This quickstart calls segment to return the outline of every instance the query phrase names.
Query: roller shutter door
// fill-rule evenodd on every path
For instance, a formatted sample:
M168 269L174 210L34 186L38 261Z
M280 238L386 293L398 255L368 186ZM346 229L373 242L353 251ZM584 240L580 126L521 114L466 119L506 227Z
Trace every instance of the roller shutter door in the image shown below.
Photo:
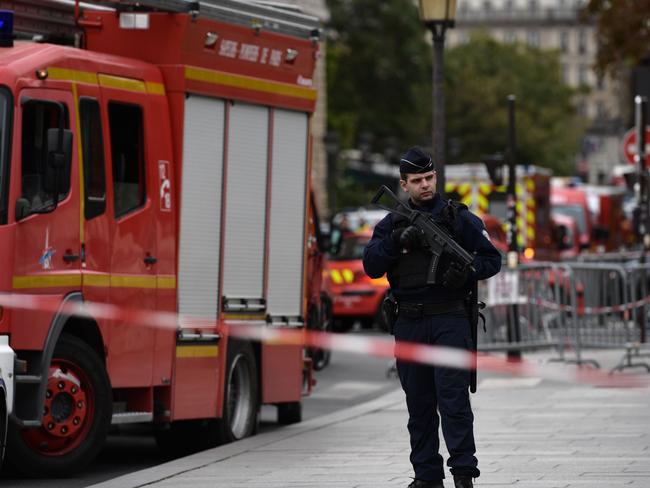
M216 318L218 306L221 209L224 135L224 101L197 96L191 96L186 101L185 112L180 229L178 288L179 313L212 319Z
M267 194L266 189L268 157L268 124L269 110L263 107L237 103L230 108L227 171L224 258L224 295L229 301L233 299L262 299L263 294L265 243L266 205Z
M305 185L307 162L308 130L308 119L307 114L275 109L273 127L271 197L267 307L269 315L295 317L301 315L303 290L303 268L306 194Z

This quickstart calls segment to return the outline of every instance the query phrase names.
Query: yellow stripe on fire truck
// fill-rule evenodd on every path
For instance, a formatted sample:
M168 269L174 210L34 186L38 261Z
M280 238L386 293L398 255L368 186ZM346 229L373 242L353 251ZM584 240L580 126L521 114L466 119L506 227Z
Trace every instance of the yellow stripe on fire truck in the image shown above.
M13 289L33 289L63 287L81 287L83 278L83 285L95 287L168 289L176 289L176 277L172 275L124 275L92 274L66 273L64 274L58 274L15 276L12 279L12 283Z
M113 75L99 74L92 72L55 67L48 67L47 72L50 79L102 86L102 87L134 92L139 93L147 93L155 95L165 95L165 89L163 84L155 82L145 81L121 77Z
M246 89L309 100L316 100L317 93L315 89L297 86L287 83L264 80L248 76L195 67L196 66L185 66L185 77L190 80L233 87Z
M196 358L217 357L219 353L219 346L215 345L177 345L176 350L176 358Z

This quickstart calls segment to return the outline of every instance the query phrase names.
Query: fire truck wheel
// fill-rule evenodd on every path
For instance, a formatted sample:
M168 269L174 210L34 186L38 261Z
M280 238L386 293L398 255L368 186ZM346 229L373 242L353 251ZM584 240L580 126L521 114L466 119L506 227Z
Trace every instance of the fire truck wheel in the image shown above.
M14 427L9 429L7 456L9 462L20 471L31 477L61 476L82 470L95 458L105 442L112 416L112 395L110 383L103 363L96 353L87 343L76 337L64 334L58 340L50 366L42 423L38 428L19 429Z
M281 425L287 425L301 422L302 418L302 406L300 402L290 402L286 403L277 403L278 423Z
M224 402L222 418L217 421L217 433L220 443L227 443L247 437L253 434L257 425L258 403L258 378L256 362L252 347L249 343L234 340L230 340L228 344L227 367L225 382Z

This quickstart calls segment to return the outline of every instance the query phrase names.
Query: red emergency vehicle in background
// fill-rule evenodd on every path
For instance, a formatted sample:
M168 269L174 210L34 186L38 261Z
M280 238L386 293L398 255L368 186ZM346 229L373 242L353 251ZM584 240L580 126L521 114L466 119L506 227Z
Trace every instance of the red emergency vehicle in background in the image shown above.
M560 187L553 185L551 189L551 196L552 212L569 217L575 220L577 225L579 234L578 239L580 248L587 250L592 246L593 226L592 216L587 202L587 198L584 192L575 187Z
M627 246L634 244L634 238L631 219L627 218L624 209L625 201L627 194L625 188L612 186L585 185L580 187L585 193L590 211L593 217L594 227L594 239L597 245L606 251L615 251Z
M365 274L362 261L364 248L372 237L373 228L386 214L384 210L362 209L341 212L334 217L330 234L331 252L328 260L324 279L333 302L334 330L338 332L350 331L356 321L360 321L361 327L367 329L377 325L382 326L381 322L380 305L389 287L388 278L371 279Z
M307 238L311 135L310 126L317 95L311 83L318 51L318 20L280 7L235 0L208 3L167 0L116 1L75 10L66 3L15 0L15 18L3 11L0 56L0 291L66 303L89 301L144 311L179 312L181 318L175 331L125 321L19 309L0 311L0 335L7 336L16 353L15 390L7 457L16 467L32 476L64 475L85 467L101 449L111 423L155 422L161 446L176 447L186 442L197 448L243 438L255 432L260 403L277 405L279 423L300 421L304 369L309 367L300 346L256 343L228 337L228 330L243 323L260 327L303 328L307 309ZM12 39L11 22L23 37L68 41L81 48Z
M574 219L578 227L580 248L586 250L615 251L633 243L631 220L626 217L624 210L626 190L622 187L574 184L567 184L561 179L554 179L551 191L552 212L556 215L560 214Z
M559 260L569 260L577 258L581 251L579 236L579 229L575 219L566 215L559 213L554 213L552 217L553 228L556 235L555 239L558 245Z

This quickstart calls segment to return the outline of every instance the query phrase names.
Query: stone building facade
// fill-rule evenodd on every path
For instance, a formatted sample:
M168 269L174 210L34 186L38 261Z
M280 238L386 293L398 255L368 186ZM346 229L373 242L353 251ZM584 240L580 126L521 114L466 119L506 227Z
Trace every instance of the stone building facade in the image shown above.
M599 77L594 68L597 51L597 32L594 24L580 20L580 10L584 2L580 0L458 0L456 27L448 31L448 45L452 46L467 41L473 31L484 30L499 41L507 43L519 42L543 49L556 50L560 53L561 75L565 83L573 87L584 87L589 91L577 96L576 105L579 113L589 121L588 133L582 142L576 161L577 171L588 172L588 180L595 183L609 178L613 166L623 163L620 147L620 141L630 115L628 109L629 95L626 82L608 77Z

